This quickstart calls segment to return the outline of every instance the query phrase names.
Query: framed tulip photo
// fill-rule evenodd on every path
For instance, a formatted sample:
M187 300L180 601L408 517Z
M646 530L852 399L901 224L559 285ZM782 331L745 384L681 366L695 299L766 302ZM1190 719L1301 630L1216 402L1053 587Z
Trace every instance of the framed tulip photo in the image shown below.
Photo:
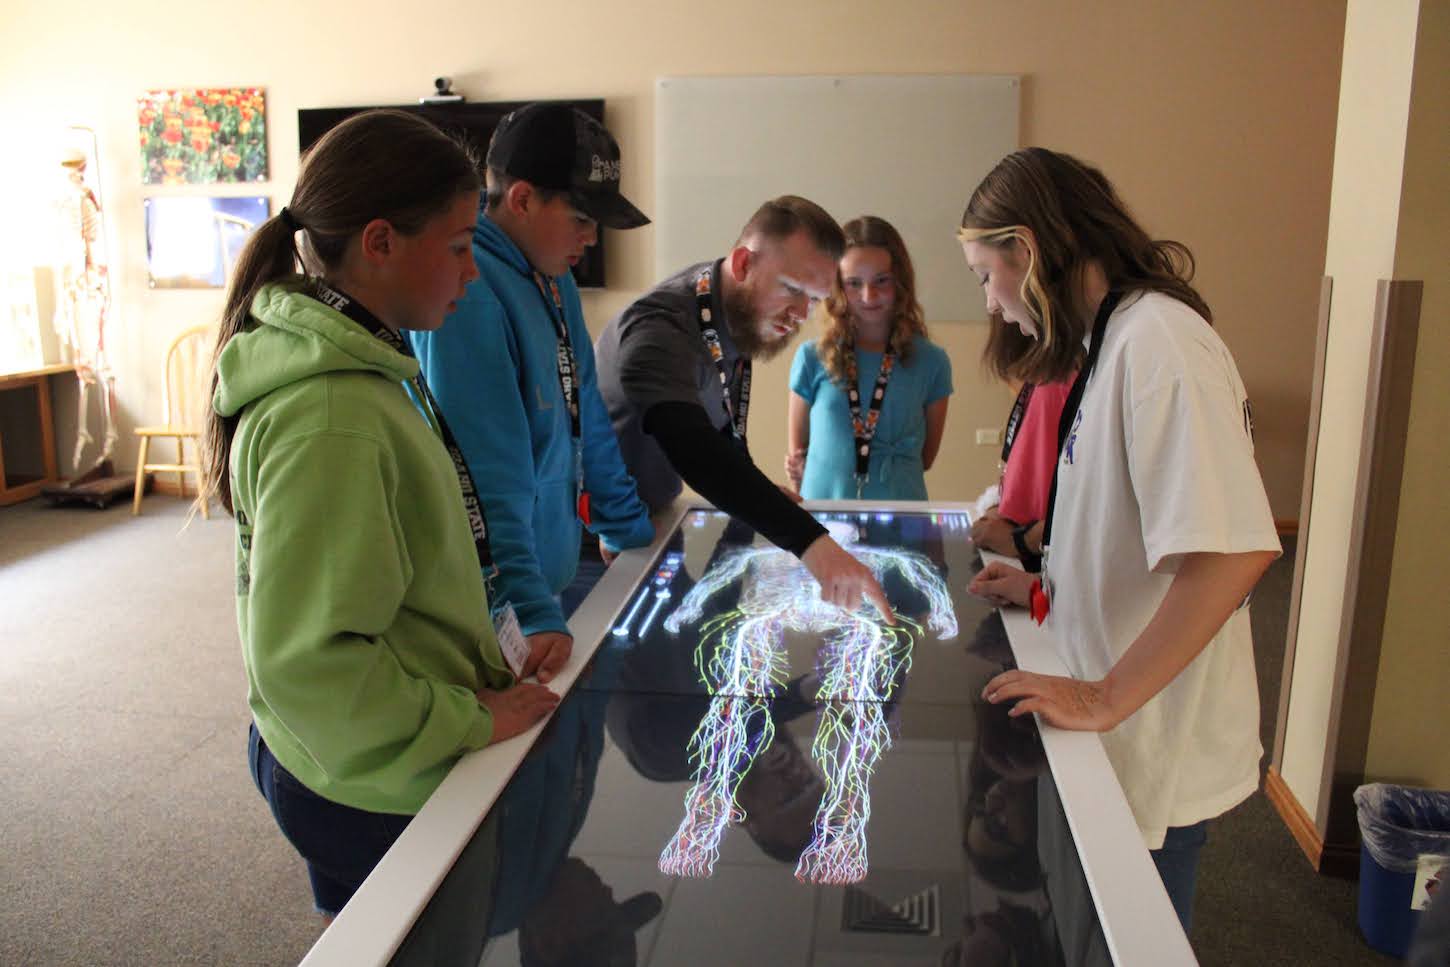
M268 180L264 92L259 88L227 88L223 89L169 89L149 91L138 98L139 143L143 165L142 182L148 185L173 185L260 182Z

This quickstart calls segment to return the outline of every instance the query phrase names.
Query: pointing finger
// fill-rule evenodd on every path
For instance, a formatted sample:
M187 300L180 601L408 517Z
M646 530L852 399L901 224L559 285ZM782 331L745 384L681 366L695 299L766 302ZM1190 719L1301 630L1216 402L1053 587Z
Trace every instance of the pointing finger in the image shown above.
M896 621L893 610L882 588L873 579L864 590L864 594L867 599L878 611L888 624L894 625Z

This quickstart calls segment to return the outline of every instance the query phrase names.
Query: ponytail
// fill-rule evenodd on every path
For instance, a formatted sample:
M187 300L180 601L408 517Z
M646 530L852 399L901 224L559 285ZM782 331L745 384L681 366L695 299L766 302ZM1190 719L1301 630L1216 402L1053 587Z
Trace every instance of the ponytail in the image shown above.
M283 213L268 219L250 237L239 258L231 278L213 356L209 401L215 399L219 379L215 362L229 341L248 326L252 302L262 286L292 276L296 271L298 257L291 214L284 208ZM228 513L233 513L231 485L229 472L231 445L238 414L222 417L212 405L208 405L203 433L202 488L197 501L204 502L214 496Z

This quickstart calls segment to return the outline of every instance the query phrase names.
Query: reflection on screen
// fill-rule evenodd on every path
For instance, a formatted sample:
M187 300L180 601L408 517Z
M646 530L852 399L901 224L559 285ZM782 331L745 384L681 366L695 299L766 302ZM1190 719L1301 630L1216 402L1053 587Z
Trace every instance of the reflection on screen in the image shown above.
M1033 722L979 699L981 687L1013 661L1001 615L964 591L977 563L964 514L854 512L817 515L854 526L854 552L885 552L872 558L896 612L911 623L892 630L871 615L816 610L811 578L742 523L711 511L688 512L632 591L611 601L621 616L496 807L500 858L486 967L612 963L1108 964L1091 897L1060 808L1052 808L1051 777ZM688 601L698 616L665 626Z
M910 668L914 642L922 636L923 625L903 614L890 626L869 603L848 610L821 600L816 583L792 554L771 546L745 546L719 554L662 625L672 635L696 628L695 668L712 701L688 744L694 782L684 798L685 816L658 860L662 873L703 878L712 874L726 826L744 821L746 812L738 800L741 783L775 738L774 705L782 696L818 705L818 726L811 753L825 779L809 842L799 857L795 875L803 881L846 885L864 879L868 869L866 830L870 817L870 778L881 755L892 745L892 697ZM944 578L925 555L899 547L877 547L862 543L858 515L837 514L824 521L831 536L884 582L893 575L924 600L924 622L940 640L956 637L956 614ZM670 585L684 558L673 552L664 557L654 577L627 610L615 636L645 635L671 599ZM784 638L788 631L819 637L814 673L797 682L795 696L786 695L787 662Z

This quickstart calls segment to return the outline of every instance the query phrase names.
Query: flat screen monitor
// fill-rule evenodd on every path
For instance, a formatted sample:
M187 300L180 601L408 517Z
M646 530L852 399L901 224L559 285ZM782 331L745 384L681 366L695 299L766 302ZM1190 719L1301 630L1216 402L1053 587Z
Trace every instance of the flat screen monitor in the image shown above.
M525 101L470 102L362 106L302 109L298 111L299 152L304 152L326 132L350 116L375 107L389 107L423 116L443 129L463 139L473 147L482 163L494 130L501 119L510 112L531 102ZM577 284L587 288L603 288L606 284L605 269L606 229L600 228L597 244L586 250L585 256L573 269ZM604 99L561 100L603 123Z

